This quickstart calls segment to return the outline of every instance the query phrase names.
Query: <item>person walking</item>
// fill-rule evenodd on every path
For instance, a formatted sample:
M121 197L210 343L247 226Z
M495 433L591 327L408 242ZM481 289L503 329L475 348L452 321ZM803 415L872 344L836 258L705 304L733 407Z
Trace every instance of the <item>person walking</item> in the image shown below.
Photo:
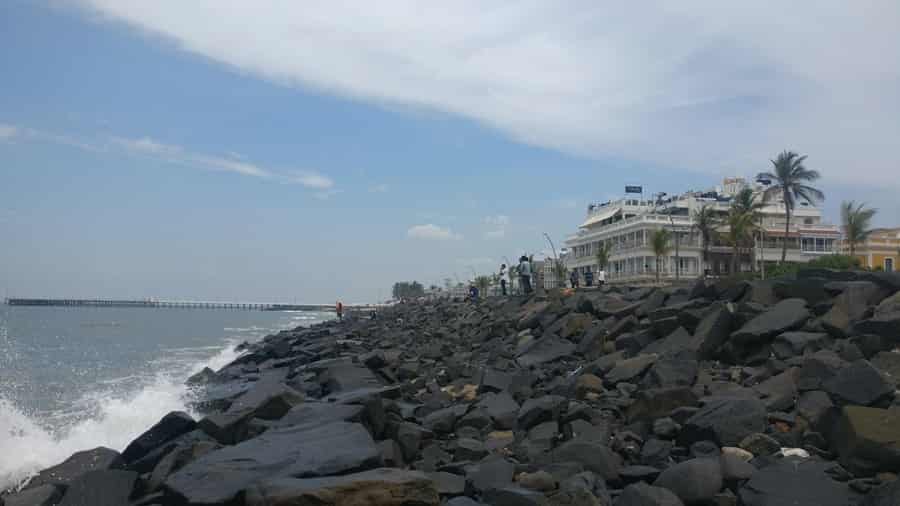
M571 288L574 289L578 288L578 276L577 271L576 269L572 269L570 273L570 280Z
M531 264L527 256L523 255L520 258L518 271L519 269L520 282L525 295L530 295L532 290L531 281Z
M507 267L505 263L501 265L499 275L502 296L507 296L507 284L506 275Z
M336 303L336 311L339 321L343 321L343 306L342 302L338 301Z

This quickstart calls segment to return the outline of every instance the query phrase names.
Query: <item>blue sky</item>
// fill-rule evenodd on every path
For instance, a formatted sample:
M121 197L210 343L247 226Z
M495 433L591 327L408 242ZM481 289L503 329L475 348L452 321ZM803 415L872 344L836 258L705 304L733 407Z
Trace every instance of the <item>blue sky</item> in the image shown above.
M898 105L898 9L891 2L872 2L848 14L839 3L820 8L812 33L795 33L798 40L820 35L817 47L799 42L772 46L763 28L771 22L759 6L725 13L713 3L695 2L684 10L656 9L651 14L619 7L601 13L589 2L523 4L485 11L477 3L461 2L450 8L392 1L372 6L250 3L226 7L217 2L136 2L96 0L49 2L11 1L0 4L0 238L0 289L8 296L180 297L253 300L364 301L386 296L395 280L416 279L428 283L492 271L504 258L546 249L544 230L559 242L580 223L585 205L621 194L624 184L643 184L647 190L674 192L713 185L724 175L754 175L782 148L809 153L809 165L823 171L827 214L834 218L841 198L863 199L880 208L879 224L898 225L896 138ZM687 30L702 14L705 28Z

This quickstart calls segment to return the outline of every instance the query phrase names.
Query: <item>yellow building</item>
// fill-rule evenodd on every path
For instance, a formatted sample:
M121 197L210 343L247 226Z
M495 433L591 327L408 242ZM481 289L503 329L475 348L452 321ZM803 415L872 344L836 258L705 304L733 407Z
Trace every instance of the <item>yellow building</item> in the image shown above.
M860 261L862 266L874 269L880 268L889 272L897 270L900 262L900 228L881 228L873 230L865 242L856 245L854 254ZM845 253L849 253L849 246L845 240L842 249Z

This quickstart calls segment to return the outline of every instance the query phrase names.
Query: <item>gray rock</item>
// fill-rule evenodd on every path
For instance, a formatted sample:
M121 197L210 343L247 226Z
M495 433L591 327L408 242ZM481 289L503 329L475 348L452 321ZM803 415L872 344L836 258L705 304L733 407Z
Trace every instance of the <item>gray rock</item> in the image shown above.
M742 327L731 334L731 340L739 344L747 344L770 340L779 334L800 328L809 319L810 315L805 300L796 298L789 298L780 302L767 311L749 321Z
M735 454L731 453L723 453L720 458L723 481L726 485L744 481L750 479L756 471L755 467Z
M467 471L467 480L471 483L474 490L479 492L483 492L494 489L501 488L511 485L515 469L514 465L502 458L496 457L489 457Z
M178 447L189 447L201 442L216 442L213 438L204 432L196 429L187 433L181 435L152 450L144 456L128 465L127 470L137 471L140 474L151 472L166 455Z
M822 391L816 390L802 393L798 399L797 404L797 414L807 420L814 429L821 430L822 425L825 420L834 407L828 394Z
M717 304L712 306L707 314L699 323L694 333L694 341L697 345L699 354L701 358L708 359L715 357L721 347L729 338L732 328L734 318L732 312L723 304Z
M646 377L647 384L652 388L685 386L690 387L696 382L699 368L698 361L691 359L687 359L667 356L659 359L652 365Z
M363 425L341 422L305 429L281 429L270 431L248 441L210 453L185 466L166 480L165 487L173 494L190 503L203 504L226 503L251 484L263 478L275 477L322 476L360 469L376 467L380 464L380 451Z
M465 414L466 410L466 406L460 405L455 405L450 407L438 410L428 415L422 420L422 424L427 428L437 433L443 433L445 434L453 432L457 419Z
M45 484L34 488L30 488L19 493L2 497L2 504L5 506L54 506L58 504L63 494L63 490L62 486L51 484Z
M576 439L564 443L551 451L548 456L552 462L572 461L582 464L585 469L596 473L607 481L617 481L622 464L622 458L605 445L598 443L581 441Z
M555 420L559 417L562 407L566 405L566 399L560 396L552 395L548 395L537 398L529 399L522 404L518 414L518 427L526 430L542 422Z
M828 340L828 334L819 332L812 332L794 331L780 334L775 339L772 345L773 352L780 359L785 360L795 356L801 356L807 353L813 353L822 349L826 348Z
M895 388L868 361L859 360L838 371L836 375L824 382L823 389L830 394L836 402L869 406L873 405L886 398L893 396Z
M804 300L807 304L812 305L825 301L831 297L825 288L829 280L822 278L812 278L799 278L795 280L775 281L773 288L775 293L779 298L784 299L796 298Z
M493 506L545 506L549 504L548 500L543 493L525 489L520 487L512 486L498 489L492 489L485 492L484 499L489 504Z
M434 482L422 473L388 468L381 468L342 476L300 479L294 478L277 478L260 481L249 487L243 504L250 506L296 505L341 506L369 505L374 506L394 506L405 505L438 506L441 502Z
M849 470L860 476L870 475L880 471L900 472L900 410L871 408L860 406L844 406L832 436L832 446L839 456L841 464Z
M99 470L86 473L71 481L68 486L59 506L124 506L129 504L129 499L133 493L138 476L135 472L119 470Z
M513 376L514 375L491 368L487 368L483 373L479 387L479 392L503 392L508 390L512 382Z
M772 377L755 386L754 389L761 397L768 411L790 411L794 406L797 395L797 389L795 381L796 369L788 369L782 373Z
M617 500L614 506L684 506L684 504L674 493L667 489L642 483L638 483L627 486Z
M674 410L681 407L692 407L697 405L698 401L692 389L685 387L675 387L671 388L663 388L642 390L637 393L635 402L627 408L627 417L629 421L652 419L668 416Z
M340 421L349 422L362 422L365 409L364 406L356 404L342 404L330 402L305 402L292 408L279 419L267 424L271 428L280 428L293 427L298 429L318 426Z
M863 500L859 506L897 506L900 502L900 480L895 480L871 491Z
M836 297L830 310L821 319L822 326L835 337L846 337L851 330L854 323L863 318L870 306L877 304L886 296L886 291L875 283L864 281L860 282L845 282L843 292Z
M891 381L895 386L900 386L900 353L892 351L883 351L876 354L871 360L871 364L881 371L889 381Z
M722 488L723 480L719 458L698 458L682 462L666 469L662 472L653 484L655 486L665 488L672 491L676 495L686 504L704 504L712 500L713 496Z
M520 407L510 394L504 391L499 393L489 393L484 395L477 405L480 408L484 410L493 421L495 426L499 429L511 429L515 426Z
M575 350L575 344L552 335L537 340L526 352L519 355L516 361L520 366L525 368L535 366L554 361L573 354Z
M46 484L55 484L66 485L79 476L90 471L101 470L115 470L124 468L124 461L119 453L108 448L100 447L75 453L62 463L44 470L28 482L26 489L36 488Z
M831 506L844 506L856 504L862 497L842 483L835 481L825 472L829 464L817 460L794 457L787 457L756 471L753 477L739 490L740 503L745 506L796 506L800 505Z
M143 457L156 448L188 432L193 431L197 424L191 416L183 412L171 412L163 417L160 421L129 444L127 448L123 451L122 456L126 463L131 463Z
M721 398L710 402L687 420L684 425L678 441L683 445L687 446L696 441L711 440L722 446L735 446L745 437L750 434L764 431L766 424L767 411L764 404L757 399L735 398Z
M773 438L765 434L759 433L755 433L747 436L739 443L739 448L746 450L756 456L767 456L777 453L781 448L781 444Z
M462 495L465 491L465 477L463 476L447 472L435 472L431 473L426 473L428 478L433 481L439 494L445 496L455 496Z
M636 357L619 361L604 377L604 381L610 385L614 385L620 382L628 382L642 375L657 359L657 355L653 354L643 354Z

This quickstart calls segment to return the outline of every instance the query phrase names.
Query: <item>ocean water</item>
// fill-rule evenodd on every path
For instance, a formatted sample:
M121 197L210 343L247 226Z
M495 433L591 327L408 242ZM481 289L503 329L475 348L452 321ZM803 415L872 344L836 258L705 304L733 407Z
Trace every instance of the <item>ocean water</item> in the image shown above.
M105 446L121 451L130 441L172 410L190 411L184 380L204 367L219 368L238 357L235 346L245 341L254 341L278 330L313 324L330 316L322 313L191 309L23 307L0 305L0 490L12 486L36 471L60 462L76 451Z

